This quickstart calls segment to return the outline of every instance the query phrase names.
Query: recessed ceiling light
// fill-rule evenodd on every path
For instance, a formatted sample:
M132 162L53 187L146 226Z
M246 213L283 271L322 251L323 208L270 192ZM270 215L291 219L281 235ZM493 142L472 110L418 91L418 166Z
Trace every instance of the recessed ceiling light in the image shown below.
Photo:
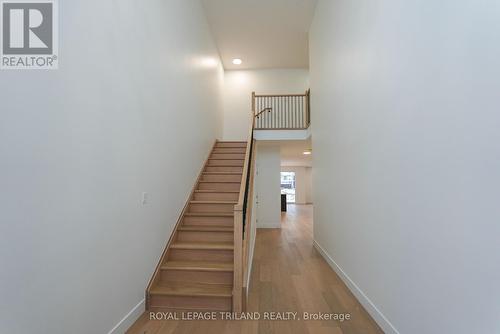
M239 58L234 58L232 61L233 64L236 65L240 65L242 64L242 60Z
M305 155L311 155L312 153L312 151L311 150L307 150L302 153Z

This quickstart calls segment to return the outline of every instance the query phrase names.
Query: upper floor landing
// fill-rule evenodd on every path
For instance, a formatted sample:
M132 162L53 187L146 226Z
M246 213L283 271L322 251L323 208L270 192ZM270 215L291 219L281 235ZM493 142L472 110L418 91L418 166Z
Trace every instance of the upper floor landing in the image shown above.
M308 89L305 93L301 94L265 95L259 95L252 91L252 115L254 126L254 138L257 140L304 140L310 137L310 124L311 120L310 101L310 92Z

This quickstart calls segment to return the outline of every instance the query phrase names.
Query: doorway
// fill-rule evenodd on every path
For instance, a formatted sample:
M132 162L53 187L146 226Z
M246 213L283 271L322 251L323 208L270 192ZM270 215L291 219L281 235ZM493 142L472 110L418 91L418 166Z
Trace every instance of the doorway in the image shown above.
M285 171L281 173L281 194L285 194L286 196L286 202L289 203L295 203L296 201L296 181L295 172L291 172Z

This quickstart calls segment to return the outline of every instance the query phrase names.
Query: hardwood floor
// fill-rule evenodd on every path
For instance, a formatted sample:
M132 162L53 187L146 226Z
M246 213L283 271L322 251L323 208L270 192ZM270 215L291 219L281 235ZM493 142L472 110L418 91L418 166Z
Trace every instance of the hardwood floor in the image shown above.
M251 334L255 333L284 334L292 333L303 334L362 334L383 333L339 278L312 245L312 205L289 205L287 214L282 214L282 229L259 229L257 235L247 308L247 312L260 312L261 320L199 320L195 321L181 320L150 320L149 312L145 312L127 332L127 334L236 333ZM303 320L304 313L350 314L350 320ZM263 320L264 312L297 312L297 316L301 320Z

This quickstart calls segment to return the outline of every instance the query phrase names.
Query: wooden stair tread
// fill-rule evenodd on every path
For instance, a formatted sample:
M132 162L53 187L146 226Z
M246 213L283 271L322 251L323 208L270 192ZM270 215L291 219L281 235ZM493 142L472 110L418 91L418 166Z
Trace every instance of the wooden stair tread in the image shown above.
M186 212L185 215L186 216L208 217L230 217L234 216L234 213L232 212Z
M237 204L237 201L223 201L205 200L193 200L189 202L193 204Z
M203 174L210 175L242 175L242 172L203 172Z
M192 249L213 250L233 250L235 245L231 242L176 242L171 245L172 250L173 249Z
M240 153L245 153L246 151L246 146L217 146L210 152L215 153L233 153L231 152L226 152L229 151L238 151L237 154ZM244 152L241 152L242 151Z
M219 180L200 180L199 183L241 183L241 181L235 181Z
M217 145L221 144L225 145L223 144L237 144L244 145L248 143L245 141L220 141L216 143L216 148L217 146Z
M196 261L169 261L163 265L160 269L167 270L180 270L203 271L228 272L232 272L234 266L232 262L218 262Z
M245 144L247 143L235 146L221 146L217 145L215 148L215 149L219 150L217 149L231 148L236 149L234 148L245 149L247 148L247 144Z
M194 191L200 193L239 193L239 191L225 190L198 190L198 189Z
M173 309L199 310L208 311L230 311L232 307L234 272L238 267L234 265L235 245L234 240L234 216L233 207L237 205L242 183L241 179L244 172L244 164L250 142L244 141L217 141L205 162L205 167L199 175L191 196L188 200L173 234L148 286L146 299L148 307L152 310Z
M245 154L246 152L246 148L240 147L220 147L215 149L210 153L215 154Z
M182 225L177 229L180 231L201 232L233 232L235 229L231 226L201 225Z
M228 148L237 148L246 149L247 145L246 143L237 144L235 143L231 143L231 145L217 145L216 144L215 149Z
M214 297L232 297L232 286L229 285L215 284L191 283L183 282L168 282L166 286L156 286L151 289L151 294L156 295L183 296L191 296Z

